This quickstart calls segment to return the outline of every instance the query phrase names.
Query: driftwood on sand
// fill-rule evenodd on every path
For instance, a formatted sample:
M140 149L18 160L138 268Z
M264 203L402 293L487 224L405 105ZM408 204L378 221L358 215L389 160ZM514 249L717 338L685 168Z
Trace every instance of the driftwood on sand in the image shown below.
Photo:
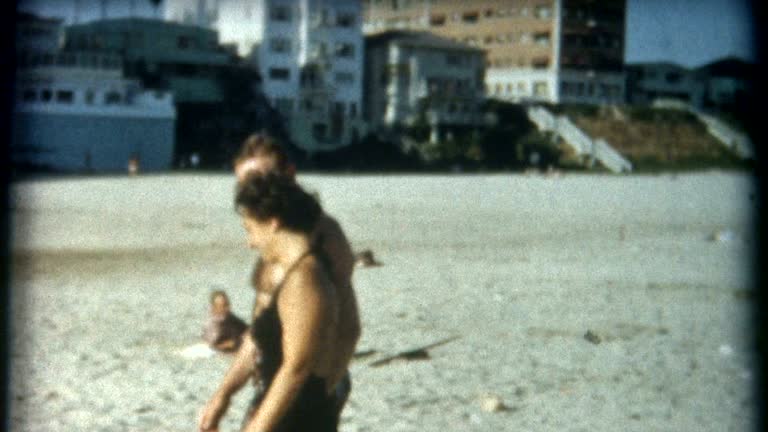
M396 354L388 356L370 363L369 366L376 367L388 364L392 361L400 359L407 360L421 360L430 358L428 350L455 340L461 337L459 336L453 336L436 342L431 344L416 348L400 352Z

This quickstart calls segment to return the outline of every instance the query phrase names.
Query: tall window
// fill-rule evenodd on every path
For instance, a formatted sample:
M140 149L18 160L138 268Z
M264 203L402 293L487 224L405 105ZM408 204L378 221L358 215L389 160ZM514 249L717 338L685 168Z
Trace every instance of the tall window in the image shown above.
M289 6L283 5L274 5L270 10L270 18L272 21L287 22L291 22L291 10Z
M289 80L290 76L290 72L288 68L269 68L269 78L273 80L281 80L285 81Z
M355 15L351 13L340 13L337 17L337 24L339 27L350 28L354 26L355 22Z
M291 50L291 40L284 38L270 38L270 51L276 53L289 53Z

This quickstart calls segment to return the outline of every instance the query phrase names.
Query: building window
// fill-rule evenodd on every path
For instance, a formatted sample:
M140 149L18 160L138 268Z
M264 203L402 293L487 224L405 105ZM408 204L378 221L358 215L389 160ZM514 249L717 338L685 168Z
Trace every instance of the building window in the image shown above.
M548 95L548 83L544 81L536 81L538 82L534 82L533 88L533 92L535 96L544 97Z
M471 11L463 13L462 18L463 22L466 23L474 24L478 21L478 17L479 15L477 11Z
M551 16L551 7L547 6L540 5L535 8L535 16L540 19L549 19Z
M532 60L532 65L534 69L545 69L549 67L549 58L545 57L537 57Z
M290 72L288 68L269 68L269 78L273 80L281 80L286 81L290 79Z
M291 22L291 10L289 6L281 5L276 5L271 8L270 13L270 18L272 21L287 22Z
M93 104L95 96L93 90L88 89L85 93L85 102L90 105L91 104Z
M484 13L485 18L493 18L495 14L493 9L486 9Z
M548 32L545 32L541 33L536 33L534 36L534 40L537 45L544 46L549 46L550 42L550 33Z
M526 87L525 82L518 82L517 85L517 89L518 93L523 93L526 91Z
M680 73L676 72L670 72L672 73L667 73L665 77L666 82L671 84L675 84L679 83L682 79L682 75Z
M432 14L430 18L430 25L433 26L442 26L446 23L446 18L445 14Z
M462 63L462 58L460 55L456 54L447 54L446 53L445 58L446 65L453 66L461 66L463 62Z
M335 49L336 55L337 57L350 58L354 57L354 45L347 43L337 43Z
M119 92L113 91L109 91L105 96L105 102L107 105L114 104L119 104L121 101L121 96Z
M291 50L291 42L289 39L281 38L270 38L270 51L274 53L289 53Z
M355 102L350 102L349 107L349 114L351 118L355 118L357 115L357 103Z
M337 18L337 24L339 27L350 28L354 26L355 20L355 15L351 13L340 13Z
M56 101L62 103L72 103L74 100L74 95L73 91L65 90L60 90L56 92Z
M347 85L351 85L354 81L354 75L353 73L345 72L339 72L335 74L335 82L341 84Z
M47 89L46 89L42 91L41 95L41 99L43 102L47 102L51 101L52 97L52 91Z

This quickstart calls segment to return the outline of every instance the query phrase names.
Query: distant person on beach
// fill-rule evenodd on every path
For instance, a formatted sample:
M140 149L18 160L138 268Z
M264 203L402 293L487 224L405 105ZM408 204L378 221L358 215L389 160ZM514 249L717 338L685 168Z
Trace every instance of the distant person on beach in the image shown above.
M138 155L134 154L129 158L128 165L128 172L130 176L134 176L138 174L140 164Z
M249 176L238 185L235 202L246 232L249 246L258 250L264 264L257 273L258 290L249 334L218 390L201 414L199 429L203 431L215 430L228 405L232 394L243 386L250 374L257 380L256 393L244 421L244 432L266 431L279 432L307 431L330 432L337 430L338 418L337 388L341 371L347 371L350 356L338 356L344 349L340 333L341 323L347 321L325 254L312 232L323 213L316 199L288 177L271 174Z
M227 353L235 352L240 346L244 333L247 328L247 324L231 312L229 299L225 292L220 290L216 290L211 294L210 301L210 308L209 317L203 329L203 338L212 349Z
M351 280L355 264L355 256L338 222L322 211L312 232L313 243L322 251L339 299L340 307L338 332L336 336L338 344L336 352L338 359L334 364L347 365L354 354L355 348L361 332L358 308ZM295 182L295 167L289 160L283 148L269 136L264 134L254 134L247 138L234 162L234 168L237 179L241 183L251 176L278 175ZM253 371L252 359L258 356L258 351L251 338L245 338L233 364L219 391L204 409L200 430L213 430L226 410L229 398L246 384ZM351 390L351 381L345 365L334 372L334 377L330 381L336 383L335 391L337 414L337 421ZM254 270L252 283L258 294L263 286L268 285L274 274L279 271L271 262L260 259Z

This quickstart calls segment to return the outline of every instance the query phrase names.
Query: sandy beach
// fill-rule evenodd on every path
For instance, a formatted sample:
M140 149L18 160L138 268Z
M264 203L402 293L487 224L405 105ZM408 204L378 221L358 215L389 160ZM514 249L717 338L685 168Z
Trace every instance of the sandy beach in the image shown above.
M747 173L714 172L625 176L565 174L562 178L519 174L419 176L356 176L302 175L298 181L318 193L327 212L339 219L355 249L371 249L384 266L357 269L354 278L363 321L360 356L352 365L353 393L342 418L341 431L751 431L756 416L752 388L757 378L751 345L755 185ZM211 289L226 289L238 316L248 317L254 295L248 283L255 252L246 249L244 232L232 205L233 177L223 174L172 174L35 180L17 183L12 187L13 257L12 431L195 431L197 413L217 385L231 359L222 355L190 360L179 353L199 341ZM429 350L429 359L397 360L375 368L369 364L388 355L456 336L454 340ZM247 386L233 403L221 430L237 431L251 392Z

